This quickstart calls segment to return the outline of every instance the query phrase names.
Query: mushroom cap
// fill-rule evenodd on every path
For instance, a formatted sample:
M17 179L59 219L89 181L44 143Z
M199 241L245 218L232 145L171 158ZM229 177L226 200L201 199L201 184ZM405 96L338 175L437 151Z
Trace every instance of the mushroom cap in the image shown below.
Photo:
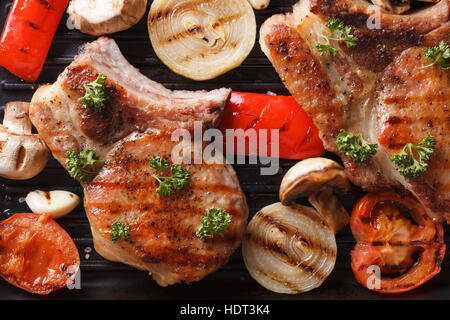
M41 172L45 167L50 155L50 152L45 143L38 134L32 134L32 126L28 114L29 103L21 102L8 102L5 107L5 111L3 125L0 124L0 177L18 180L24 180L32 178Z
M284 177L281 184L279 194L280 201L285 205L288 205L296 199L302 197L307 197L318 192L324 188L330 188L337 193L345 193L350 189L350 184L345 174L343 167L333 160L318 157L320 158L310 158L299 162L288 171Z
M130 28L139 22L145 14L147 7L147 0L121 0L111 1L89 0L72 0L69 5L67 11L74 26L79 30L84 33L95 36L110 34L125 30Z

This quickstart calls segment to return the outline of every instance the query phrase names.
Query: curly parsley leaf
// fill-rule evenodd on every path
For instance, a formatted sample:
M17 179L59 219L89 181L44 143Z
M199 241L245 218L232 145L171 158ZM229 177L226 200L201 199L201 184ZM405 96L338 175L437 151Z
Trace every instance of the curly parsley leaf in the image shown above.
M450 70L450 48L448 44L443 41L441 41L438 47L431 47L427 48L424 52L424 55L426 59L426 61L432 62L432 63L423 67L417 68L420 69L425 69L433 66L436 65L440 66L442 69L446 70Z
M95 163L103 162L93 149L87 149L79 153L74 150L68 150L65 155L66 159L66 163L69 174L75 179L79 180L81 182L86 183L90 182L97 172L95 169Z
M112 230L110 236L111 241L114 243L122 239L132 243L133 241L129 238L130 234L130 226L128 225L124 225L121 221L117 221L112 224Z
M328 52L330 56L335 56L338 52L339 51L328 44L322 44L318 43L316 46L317 49L320 55L322 56L326 53Z
M174 164L170 165L166 160L159 157L153 155L149 163L152 168L156 170L158 174L152 176L159 182L159 186L156 191L158 194L162 195L167 196L172 194L174 190L178 190L182 189L188 185L189 183L190 174L185 170L178 164ZM168 177L162 176L160 172L170 167L172 176Z
M436 138L430 135L429 135L420 142L421 143L415 144L409 143L405 145L405 146L401 152L392 156L391 161L400 167L399 171L405 178L413 180L419 178L428 168L428 164L424 161L428 161L435 152ZM418 156L418 160L417 161L416 156Z
M169 162L162 158L152 155L151 159L150 160L150 166L156 170L157 170L158 174L163 170L169 167L170 166Z
M341 129L340 133L337 138L336 142L340 152L353 159L356 163L361 163L365 161L377 153L378 144L370 144L365 140L363 138L361 134L357 135L350 135L345 129Z
M85 107L94 107L95 112L100 112L104 109L106 101L109 101L109 97L106 92L106 81L107 77L105 75L99 74L96 80L88 84L84 85L85 91L86 91L85 95L81 100Z
M196 233L197 236L202 238L205 237L213 238L217 234L224 238L224 233L227 228L231 225L232 221L232 216L225 211L224 209L220 208L208 208L204 214L201 219L201 224L202 224L199 228Z
M331 56L335 56L339 51L331 46L331 41L343 41L349 48L357 45L358 40L352 33L352 28L348 26L345 26L342 20L338 18L334 18L336 19L331 19L326 23L326 27L331 31L328 35L320 35L326 40L326 44L319 43L315 46L321 56L328 52ZM337 35L339 38L334 37Z

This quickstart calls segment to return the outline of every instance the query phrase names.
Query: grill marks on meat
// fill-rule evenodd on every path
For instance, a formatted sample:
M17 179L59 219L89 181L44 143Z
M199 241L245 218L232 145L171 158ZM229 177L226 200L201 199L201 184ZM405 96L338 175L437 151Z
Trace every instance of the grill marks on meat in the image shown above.
M422 201L435 212L449 213L450 203L450 177L448 173L450 169L450 79L449 72L439 68L433 68L418 70L417 66L425 64L422 57L423 50L418 48L411 48L402 53L387 69L380 83L380 89L377 101L376 110L379 116L377 124L378 132L378 140L389 156L400 151L407 142L419 143L427 133L437 138L436 151L431 160L428 169L419 180L410 182L412 191L420 196Z
M374 13L368 2L361 0L302 0L294 6L293 13L272 16L262 27L260 39L261 46L291 93L313 119L318 127L327 150L337 153L336 137L342 127L354 134L362 133L367 141L380 144L377 155L363 164L354 163L351 159L341 155L348 176L356 184L369 191L388 189L409 190L426 206L433 217L450 219L450 182L448 176L449 146L449 72L436 67L423 70L416 70L427 63L422 55L427 46L436 46L441 40L450 41L450 0L442 0L433 6L411 14L401 15L392 15L385 13L379 14L380 29L370 29L367 25L368 18ZM418 180L410 181L401 176L390 159L391 155L400 151L407 142L419 143L428 134L435 136L438 143L428 171ZM315 46L323 41L319 34L329 34L326 22L332 18L340 18L348 26L352 26L352 32L358 39L357 46L348 49L344 43L335 43L340 52L334 57L319 55Z
M229 255L240 241L245 226L247 215L245 202L236 176L232 168L226 165L182 165L191 173L190 183L187 188L175 192L170 196L159 196L155 191L158 186L157 182L152 176L156 172L147 164L152 154L164 157L168 157L176 143L171 141L170 135L161 131L149 130L144 133L135 133L120 141L108 154L106 163L93 182L85 187L85 205L96 243L104 241L106 245L96 246L96 250L103 256L110 260L128 263L140 269L150 270L158 283L164 285L180 282L188 282L197 281L226 262ZM232 215L232 225L226 230L225 239L217 237L213 240L201 239L195 234L200 224L200 220L206 209L212 207L223 208ZM123 241L113 244L109 239L111 225L118 220L130 226L130 237L134 243ZM127 252L126 256L117 253L118 248ZM130 261L129 255L134 256Z
M245 199L234 170L228 165L205 164L195 165L181 164L191 175L189 187L175 192L169 197L156 194L157 182L152 175L156 173L149 165L149 160L152 155L162 156L172 162L171 151L179 143L171 140L171 133L178 128L193 130L195 121L201 121L204 128L213 127L219 120L229 98L230 90L224 89L207 92L171 91L143 76L125 60L114 41L106 38L102 38L85 46L83 51L61 75L53 85L40 87L33 97L30 113L31 120L57 160L65 167L65 152L70 149L78 151L91 148L105 161L100 171L90 184L83 185L85 195L84 202L93 235L95 248L106 259L125 263L140 269L149 271L160 285L165 286L180 282L198 281L224 264L230 255L240 243L248 216L248 210ZM195 235L205 210L212 207L222 208L232 215L232 224L225 233L225 238L201 239ZM80 101L85 92L84 84L94 81L100 73L107 76L107 92L110 98L103 112L97 113L91 108L85 108ZM129 226L131 242L123 240L114 243L110 240L111 226L117 220ZM193 141L190 149L195 150Z
M293 27L286 25L275 25L271 33L267 35L266 42L270 50L273 55L272 60L275 67L278 71L281 78L284 83L289 83L291 92L297 101L307 101L312 105L320 106L320 108L310 108L310 116L314 119L316 124L322 128L322 139L327 140L333 140L339 132L338 128L341 128L344 124L342 115L343 111L341 107L336 101L336 96L331 89L326 77L325 72L320 62L311 52L309 48L305 46L297 31Z

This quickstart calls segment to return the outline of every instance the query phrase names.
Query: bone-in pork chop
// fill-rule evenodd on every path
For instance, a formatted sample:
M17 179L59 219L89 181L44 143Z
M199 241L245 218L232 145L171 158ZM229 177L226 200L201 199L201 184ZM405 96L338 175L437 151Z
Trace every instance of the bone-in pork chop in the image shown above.
M247 221L248 211L245 198L234 170L227 164L181 164L191 176L188 186L168 196L156 194L158 183L154 177L155 171L148 165L152 155L163 157L172 163L171 152L177 143L171 140L171 134L177 127L193 131L195 121L201 121L204 128L215 127L230 97L230 90L224 89L207 92L171 91L143 76L125 60L114 41L107 38L101 38L95 42L85 45L83 51L59 77L55 84L39 88L33 98L30 110L31 120L57 160L66 168L65 153L69 150L81 151L92 148L105 162L91 183L83 184L85 196L84 203L94 239L95 249L106 259L122 262L150 272L159 285L165 286L180 282L198 281L224 264L240 242ZM227 229L223 237L199 238L196 233L206 208L222 208L232 216L232 223ZM100 73L107 77L107 93L110 98L103 112L97 112L82 105L81 100L85 93L84 85L95 80ZM120 240L115 243L110 239L112 224L117 221L130 226L129 241Z
M293 13L273 16L262 26L260 40L261 46L291 93L313 119L319 130L327 150L339 153L336 143L337 136L342 128L355 135L361 133L368 142L379 144L377 155L360 165L341 153L348 177L356 184L369 191L373 191L391 188L410 191L428 208L429 214L435 218L450 220L450 176L449 172L450 138L450 73L437 66L421 70L417 69L428 64L422 53L427 47L436 46L442 41L450 41L450 0L443 0L420 11L402 15L393 15L381 12L377 15L370 3L364 0L302 0L294 6ZM417 181L404 178L390 160L392 154L400 152L407 142L418 143L429 134L437 139L436 151L430 161L430 168ZM325 41L320 34L327 35L330 31L326 26L327 20L337 17L352 28L352 32L358 39L357 46L349 48L342 42L332 44L340 52L335 56L319 54L316 45Z

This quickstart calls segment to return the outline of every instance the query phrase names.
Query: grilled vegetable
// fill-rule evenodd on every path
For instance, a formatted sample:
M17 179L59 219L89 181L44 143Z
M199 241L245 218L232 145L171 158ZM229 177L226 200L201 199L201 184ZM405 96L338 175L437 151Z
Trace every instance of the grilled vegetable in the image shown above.
M337 250L334 233L325 221L314 209L299 205L285 206L280 203L275 203L264 208L254 216L248 226L243 241L243 258L250 275L260 284L269 290L279 293L295 294L309 291L320 286L334 268Z
M6 220L0 222L0 263L0 275L8 282L22 289L32 293L44 295L74 283L75 277L80 265L80 260L77 248L68 234L56 222L46 215L25 213L14 215Z
M400 167L399 172L405 177L409 179L416 179L420 177L428 168L428 163L426 163L435 152L436 138L429 135L417 144L410 143L406 144L401 152L392 156L390 160ZM419 159L416 159L416 154L418 155Z
M71 20L74 26L82 32L88 34L95 36L109 34L129 29L141 20L145 13L147 5L147 0L72 0L69 6L68 11Z
M254 9L258 10L267 8L270 2L270 0L248 0Z
M32 125L28 115L29 103L21 102L9 102L5 107L3 123L0 127L0 176L10 179L23 180L29 179L40 173L46 165L50 154L50 152L45 143L38 134L32 134Z
M393 192L385 192L365 195L355 206L351 218L351 229L357 243L351 254L352 268L356 278L361 284L371 290L383 293L398 293L411 290L423 284L440 272L446 248L443 237L443 229L442 224L436 224L427 216L425 208L414 198L410 196L402 197ZM375 269L380 270L379 274L374 273Z
M61 18L64 12L69 0L48 0L44 1L34 0L15 0L7 19L0 41L0 65L4 67L17 76L29 82L36 81L41 71L53 38Z
M411 8L410 4L410 0L372 0L373 3L384 11L393 14L401 14L407 11Z
M30 209L35 213L44 213L48 215L54 219L59 218L71 212L80 202L80 198L75 194L67 191L57 190L46 192L40 190L36 190L29 193L28 194L25 200Z
M303 159L311 157L323 156L324 150L323 144L319 137L317 129L311 119L292 97L233 92L230 101L221 121L219 128L226 136L226 129L241 129L245 130L249 129L253 129L257 131L261 129L279 129L279 158L294 159ZM245 150L234 149L234 154L254 155L266 156L271 154L271 138L268 134L267 141L267 153L262 154L261 150L259 150L259 136L256 137L256 141L248 141L258 146L256 155L248 148Z
M307 197L310 203L328 224L335 234L349 223L349 216L345 208L340 204L336 194L345 194L350 188L350 184L346 176L343 168L336 162L325 158L311 158L302 161L293 166L284 176L280 186L279 197L282 204L289 205L295 200L302 197Z
M253 10L247 0L230 0L226 1L218 0L203 1L199 0L155 0L152 4L148 19L149 34L155 52L165 65L175 72L191 79L198 80L206 80L214 78L240 65L249 54L254 45L256 36L256 23Z
M356 163L361 163L369 159L369 158L377 153L378 144L370 144L365 140L363 138L361 134L357 135L350 135L345 129L341 129L340 133L337 138L336 142L340 152L353 159Z

